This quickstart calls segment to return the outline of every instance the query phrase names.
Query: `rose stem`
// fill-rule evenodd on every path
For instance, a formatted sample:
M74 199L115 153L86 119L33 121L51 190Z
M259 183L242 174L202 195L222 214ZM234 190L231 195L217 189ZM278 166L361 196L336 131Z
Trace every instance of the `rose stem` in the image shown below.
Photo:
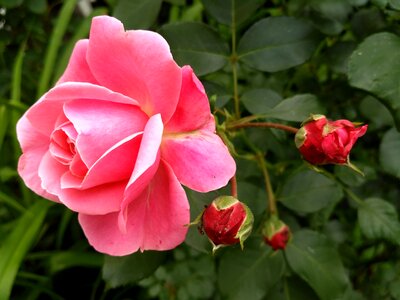
M233 129L233 130L242 128L251 127L256 127L273 128L283 130L292 133L296 134L298 130L299 129L291 126L270 122L254 122L252 123L245 123L233 125L228 125L227 127L228 131L229 129Z
M233 14L234 5L232 5L232 16L231 37L232 35L231 41L231 45L232 53L230 58L230 62L232 67L233 85L233 99L234 101L235 115L238 120L240 117L240 109L239 100L238 85L237 66L238 56L237 58L236 47L236 22L235 18L236 16L234 12Z
M269 174L265 163L264 156L260 151L256 155L256 159L258 160L259 164L260 167L264 176L266 189L268 197L267 202L267 203L269 210L270 215L278 215L278 211L277 209L275 195L274 195L271 183Z
M230 179L231 187L231 195L235 198L239 197L238 196L237 189L237 182L236 175L235 175Z

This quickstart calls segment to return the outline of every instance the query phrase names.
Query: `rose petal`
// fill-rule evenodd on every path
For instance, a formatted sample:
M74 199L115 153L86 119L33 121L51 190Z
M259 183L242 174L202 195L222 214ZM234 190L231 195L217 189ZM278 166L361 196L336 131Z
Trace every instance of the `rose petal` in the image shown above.
M118 213L113 213L102 216L92 216L83 214L79 214L79 221L89 242L97 251L116 256L128 255L139 250L168 250L174 248L184 241L187 231L187 225L190 221L189 205L184 191L175 176L171 168L165 163L161 162L158 170L150 184L129 206L127 216L126 233L124 234L119 230L118 221Z
M91 27L87 60L94 75L100 84L130 97L138 101L142 109L150 116L154 114L161 113L164 122L168 121L175 110L178 101L181 84L181 71L173 59L167 42L157 33L143 30L125 31L122 23L114 18L106 16L100 16L93 19Z
M154 175L158 168L159 158L160 160L159 150L162 138L163 126L160 113L150 118L144 130L143 136L140 147L135 164L135 167L129 180L125 194L125 198L121 206L121 210L119 218L119 222L120 230L124 232L126 224L126 220L127 208L131 201L135 199L143 190L148 184Z
M97 84L97 82L90 70L86 60L86 56L89 40L85 39L84 40L80 40L76 43L72 53L67 67L63 74L57 83L58 84L65 82L71 81L78 82L87 82Z
M107 183L125 180L128 180L133 171L140 144L142 137L142 133L137 133L126 138L119 142L104 153L99 160L95 162L84 178L80 178L72 175L71 173L65 174L61 180L61 188L74 188L82 190L90 188Z
M44 155L39 165L38 174L42 182L42 187L48 192L55 195L59 195L61 190L60 181L61 178L64 173L68 172L68 166L66 166L57 161L51 154L48 150Z
M229 153L227 148L219 137L215 134L206 130L201 130L194 133L177 135L165 135L161 150L162 159L163 157L173 169L179 181L188 187L197 191L206 192L220 188L226 185L230 179L235 174L236 168L235 162Z
M98 215L109 214L107 213L118 211L123 198L124 192L127 182L127 180L113 183L100 185L89 189L81 190L70 188L72 189L62 189L59 194L60 201L73 211L90 215Z
M52 201L59 202L58 197L49 193L44 189L42 187L42 182L38 174L39 165L43 157L48 150L49 138L38 132L24 115L17 123L17 134L18 140L24 153L21 156L18 163L18 173L22 178L26 186L39 195Z
M112 102L91 100L73 100L65 104L64 109L65 114L73 124L78 133L78 137L76 143L76 149L80 154L83 161L89 168L107 151L117 143L129 136L136 133L143 131L148 118L137 106L113 103Z
M136 101L130 98L110 90L106 88L88 83L67 82L56 86L43 96L27 111L26 116L37 130L46 136L50 136L50 135L56 126L57 121L63 113L63 104L74 99L88 99L103 100L110 102L129 104L134 106L138 104Z
M184 66L182 69L182 86L179 101L175 112L172 117L166 125L165 130L167 132L182 132L193 131L202 128L206 123L213 122L213 116L211 115L209 102L203 86L194 73L190 66ZM215 124L213 123L214 127L212 130L215 130Z

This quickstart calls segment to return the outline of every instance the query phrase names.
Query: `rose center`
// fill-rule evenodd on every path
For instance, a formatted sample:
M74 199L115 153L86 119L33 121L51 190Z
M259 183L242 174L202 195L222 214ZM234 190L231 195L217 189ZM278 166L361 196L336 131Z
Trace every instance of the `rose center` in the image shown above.
M72 161L76 154L75 141L77 134L71 122L67 122L62 124L55 129L51 135L50 140L50 144L49 148L50 152L55 159L59 162L64 165L70 165Z

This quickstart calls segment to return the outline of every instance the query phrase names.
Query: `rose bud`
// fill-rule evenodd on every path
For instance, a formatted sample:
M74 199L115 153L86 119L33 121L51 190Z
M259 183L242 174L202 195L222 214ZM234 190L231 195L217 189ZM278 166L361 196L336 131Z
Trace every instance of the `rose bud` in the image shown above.
M366 133L368 125L356 127L355 124L347 120L330 121L323 115L311 115L311 117L304 122L296 134L295 139L296 146L299 150L304 160L305 160L314 165L331 164L344 164L354 168L354 166L350 164L349 157L350 152L357 139Z
M235 198L231 196L221 196L214 200L204 211L202 215L202 228L207 235L210 241L213 245L213 253L220 247L239 243L243 249L243 243L250 234L251 232L254 218L252 213L246 205Z
M264 239L265 243L272 247L273 250L285 249L285 248L291 237L291 235L289 227L275 216L272 216L265 224L262 232Z

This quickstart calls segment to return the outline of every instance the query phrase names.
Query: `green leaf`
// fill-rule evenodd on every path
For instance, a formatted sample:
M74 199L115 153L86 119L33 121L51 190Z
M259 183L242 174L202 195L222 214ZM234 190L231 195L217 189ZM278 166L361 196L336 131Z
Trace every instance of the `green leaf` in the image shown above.
M293 276L285 278L275 286L271 292L265 299L272 300L288 300L286 299L295 300L318 300L317 296L311 287L305 282L297 276Z
M191 65L195 71L197 75L204 75L218 70L225 66L228 61L229 51L229 47L211 27L201 23L185 22L186 23L170 24L166 25L161 28L160 33L165 37L169 44L175 59L180 65Z
M47 4L46 0L27 0L26 3L26 4L31 11L38 14L41 14L45 12L47 8Z
M369 8L364 8L357 11L352 18L351 22L352 30L356 36L358 36L360 40L364 39L368 36L380 31L383 31L387 25L384 17L381 10L376 7L377 6L373 6Z
M358 208L358 220L362 231L367 238L372 239L386 239L396 243L400 244L400 224L396 209L392 204L379 198L367 198Z
M324 114L324 109L320 105L317 99L314 95L308 94L300 94L283 100L277 105L263 116L282 120L302 122L312 114Z
M385 6L388 4L388 0L371 0L371 2L381 8L387 7Z
M105 256L105 259L102 271L103 278L111 288L113 288L136 282L139 280L151 275L164 260L166 256L165 252L153 251L146 251L142 253L138 252L128 256L120 257Z
M104 255L99 253L93 252L71 251L62 251L54 253L50 256L50 272L55 273L65 269L77 266L78 267L97 267L99 268L103 265Z
M158 15L161 8L162 0L119 0L116 5L114 11L113 16L119 19L124 25L126 29L146 29L150 27L156 20Z
M238 49L239 60L248 65L261 71L274 72L285 70L303 63L309 59L316 48L318 44L318 40L317 34L313 27L306 21L292 17L271 17L263 19L255 24L247 30L239 42Z
M349 14L352 12L352 8L348 0L311 0L310 7L311 5L312 12L310 13L310 17L317 28L322 32L329 35L334 35L338 34L343 30L344 26Z
M389 5L393 8L397 10L400 10L400 0L389 0Z
M350 58L348 75L350 83L353 86L374 94L381 101L386 105L393 115L397 127L400 128L400 94L398 77L400 77L400 38L395 34L383 32L370 36L363 41L353 53Z
M383 169L388 173L399 178L400 178L400 134L394 127L384 134L380 144L379 153L380 163Z
M292 242L288 244L285 253L287 260L292 270L310 285L322 300L344 299L342 297L349 285L349 281L345 270L343 266L338 253L331 242L324 236L316 232L309 230L302 230L294 233Z
M274 91L270 89L266 89L262 88L263 89L253 89L245 92L241 97L241 101L246 108L249 112L256 115L261 114L267 113L283 99L279 94Z
M218 283L222 294L226 296L226 299L233 300L237 300L241 299L246 300L250 299L255 300L262 299L275 284L279 281L283 274L285 267L284 260L281 252L274 253L265 247L261 249L257 250L250 249L231 251L227 253L222 257L219 268L218 277Z
M219 22L226 25L232 26L236 26L240 24L254 14L259 7L266 1L264 0L202 0L204 6L209 13ZM232 14L234 14L234 24L233 21Z
M0 6L2 7L9 8L13 8L19 6L23 3L24 0L0 0Z
M393 118L388 109L379 101L375 98L371 96L366 96L361 102L359 107L362 114L368 121L369 129L376 128L381 128L387 126L394 126Z
M0 300L4 300L9 298L15 277L20 266L26 254L42 229L42 225L48 209L52 203L44 200L38 200L35 204L26 211L16 222L11 233L0 241L1 245L0 252Z
M288 178L284 183L281 192L277 195L277 199L288 208L300 213L310 213L315 212L323 208L340 200L343 196L343 191L337 183L328 178L323 175L307 169L296 173Z

